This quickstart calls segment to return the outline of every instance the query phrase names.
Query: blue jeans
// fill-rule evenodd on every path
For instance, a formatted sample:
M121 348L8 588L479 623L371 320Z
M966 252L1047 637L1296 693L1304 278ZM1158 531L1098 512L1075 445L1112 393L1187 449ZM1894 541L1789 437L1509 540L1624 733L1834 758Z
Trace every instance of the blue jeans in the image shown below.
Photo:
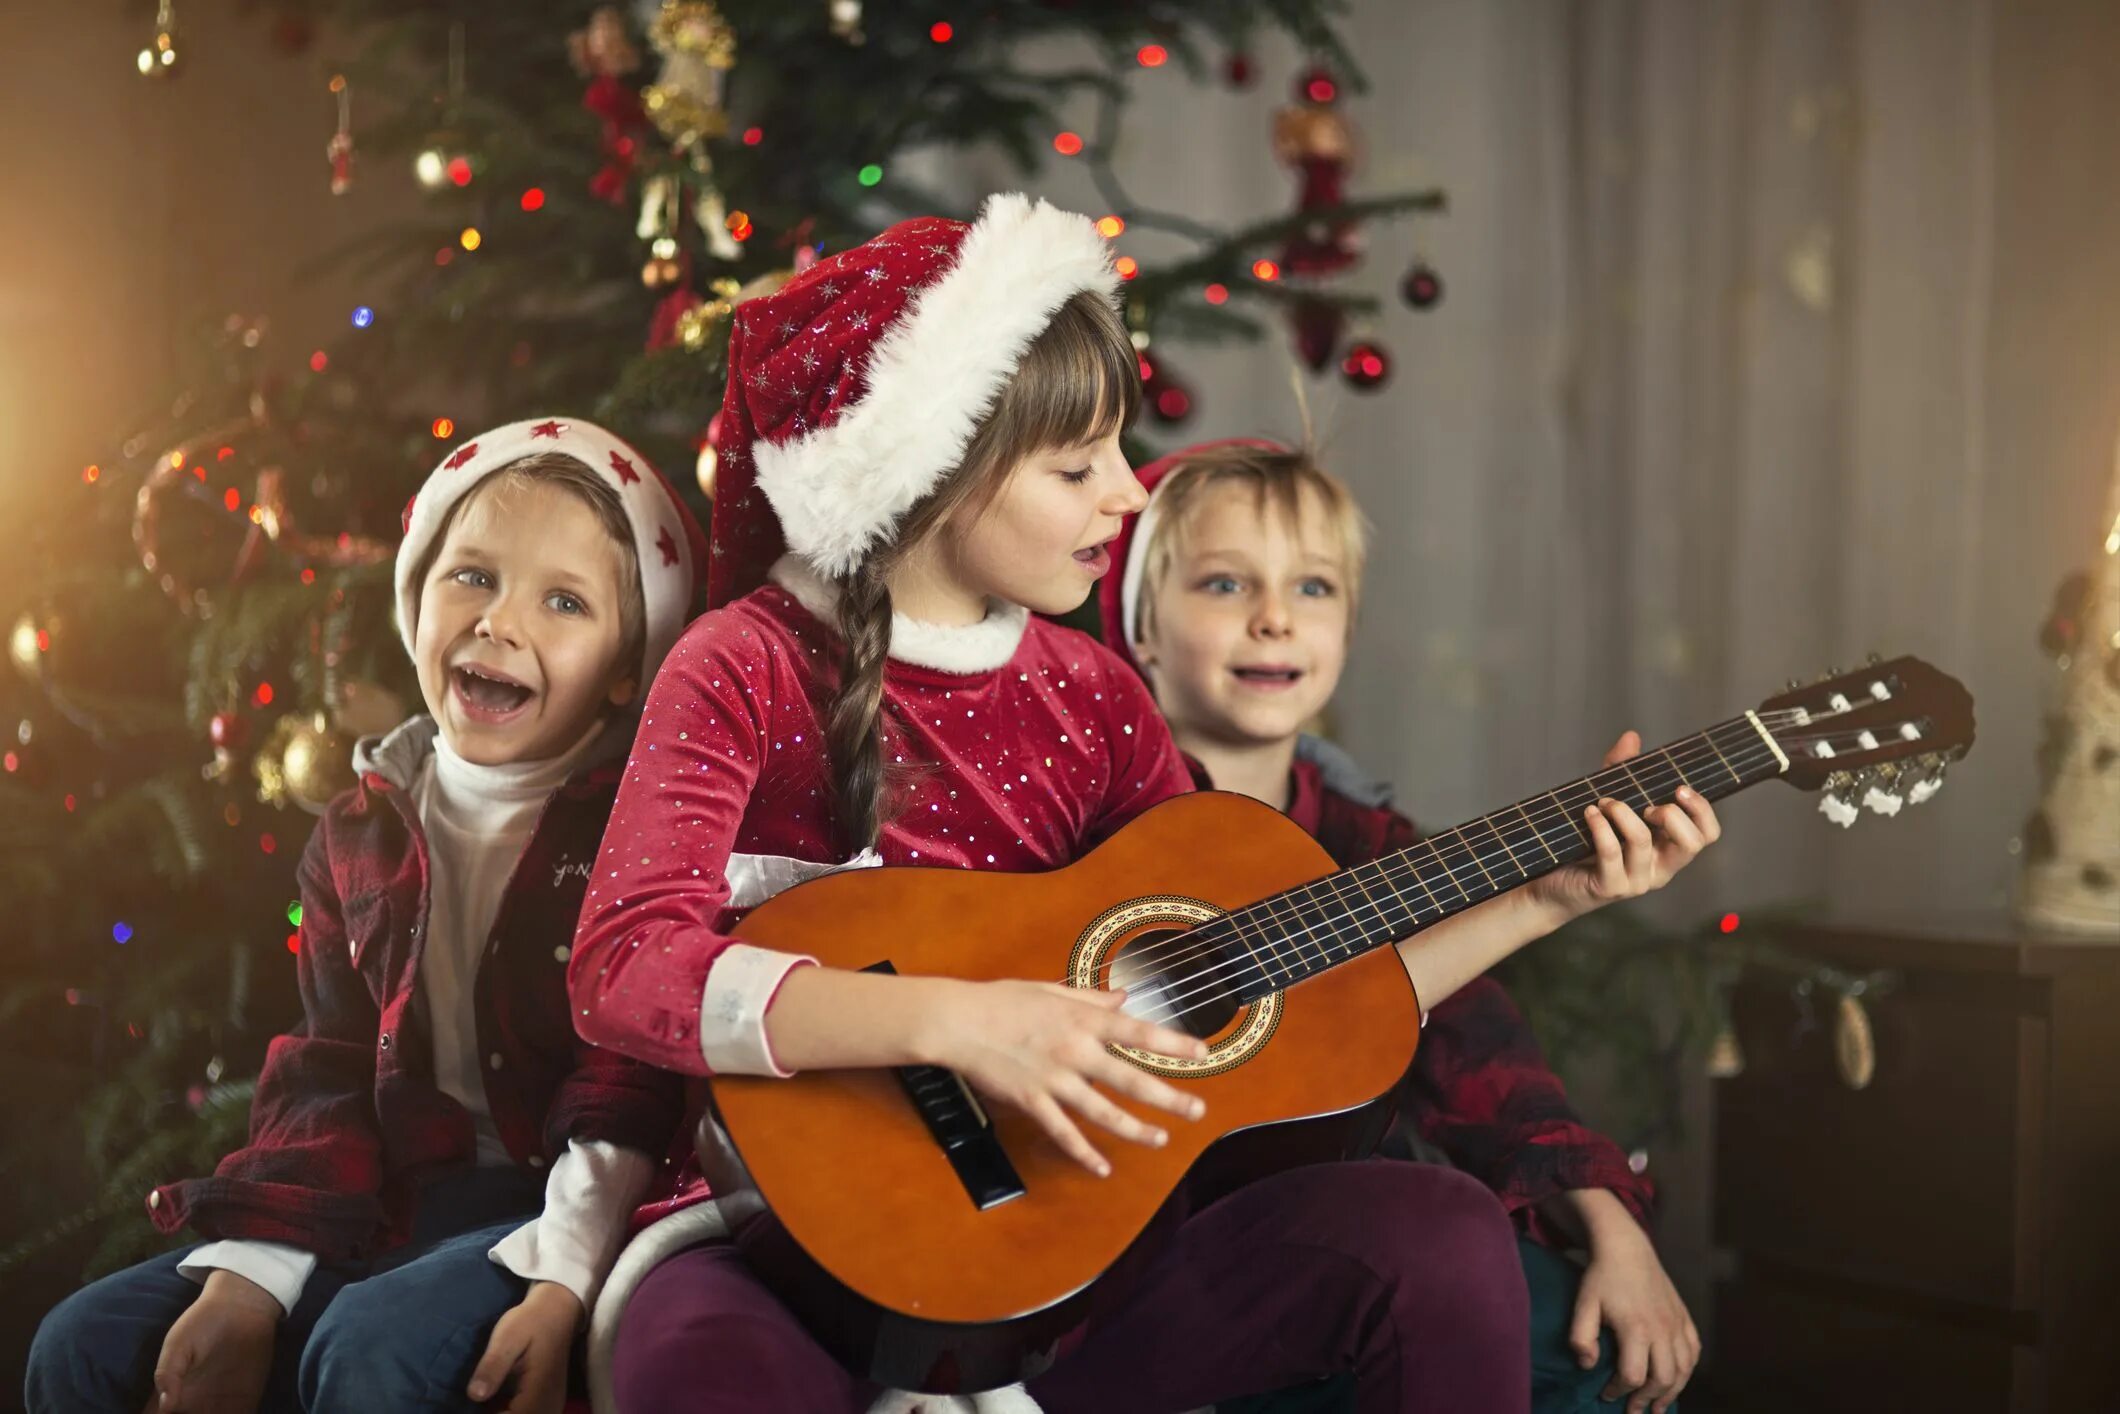
M440 1181L422 1198L420 1227L432 1232L370 1264L318 1265L295 1308L281 1323L261 1414L370 1414L380 1411L470 1411L464 1391L494 1325L526 1292L526 1283L488 1258L488 1249L538 1211L539 1188L511 1171L488 1171ZM29 1414L139 1414L153 1395L153 1373L166 1333L202 1289L175 1269L186 1253L173 1252L105 1277L71 1296L45 1316L30 1350L25 1391ZM511 1209L513 1217L493 1223L495 1211ZM482 1219L481 1225L465 1230L460 1223Z

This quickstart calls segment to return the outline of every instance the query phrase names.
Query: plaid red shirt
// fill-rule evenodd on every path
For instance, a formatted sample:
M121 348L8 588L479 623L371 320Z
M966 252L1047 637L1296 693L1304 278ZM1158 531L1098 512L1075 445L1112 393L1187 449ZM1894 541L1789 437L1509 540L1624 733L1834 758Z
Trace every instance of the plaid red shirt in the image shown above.
M1653 1213L1654 1189L1648 1178L1633 1171L1616 1143L1584 1125L1519 1012L1498 980L1482 975L1432 1009L1401 1095L1401 1119L1425 1143L1494 1191L1531 1237L1550 1246L1569 1242L1536 1208L1540 1202L1566 1190L1608 1189L1644 1224ZM1413 823L1391 807L1388 788L1370 780L1351 759L1328 744L1305 737L1293 770L1289 816L1315 837L1344 869L1415 844L1422 836ZM1196 785L1213 788L1203 768L1193 762Z
M248 1144L221 1161L213 1176L160 1186L147 1198L152 1220L166 1233L188 1225L208 1237L290 1242L327 1260L370 1255L406 1239L419 1184L439 1172L476 1161L471 1115L435 1084L430 1034L413 1007L427 916L427 845L407 784L371 771L330 806L312 836L298 872L302 914L297 970L305 1021L271 1043L256 1089ZM546 803L505 892L473 987L479 1052L496 1058L483 1075L492 1122L516 1163L542 1169L573 1140L602 1140L661 1156L669 1147L683 1107L678 1077L579 1040L571 1023L564 977L576 919L623 765L620 756L579 772Z

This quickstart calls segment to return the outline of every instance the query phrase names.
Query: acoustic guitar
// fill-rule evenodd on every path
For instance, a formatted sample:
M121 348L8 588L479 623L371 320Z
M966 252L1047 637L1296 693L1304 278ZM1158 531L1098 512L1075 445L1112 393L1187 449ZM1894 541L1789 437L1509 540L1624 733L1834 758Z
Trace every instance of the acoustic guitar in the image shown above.
M714 1077L700 1157L725 1214L738 1229L770 1209L780 1226L752 1234L745 1251L763 1277L849 1369L891 1386L951 1393L1006 1384L1036 1370L1103 1282L1123 1281L1154 1253L1159 1223L1267 1172L1369 1151L1419 1039L1419 1007L1392 943L1593 851L1581 815L1603 796L1644 809L1687 785L1713 800L1775 777L1826 794L1821 807L1839 823L1926 799L1974 739L1972 700L1961 684L1915 658L1897 658L1789 691L1697 734L1496 811L1368 864L1344 870L1284 815L1248 798L1214 791L1178 797L1149 810L1075 864L1041 875L905 867L842 872L793 888L750 913L740 929L749 943L812 955L828 966L972 979L1037 979L1127 990L1127 1010L1172 1024L1210 1042L1204 1060L1118 1049L1125 1058L1206 1100L1203 1121L1169 1123L1166 1147L1104 1144L1113 1172L1101 1180L1070 1159L1024 1114L985 1106L954 1073L933 1067L813 1072L790 1078Z

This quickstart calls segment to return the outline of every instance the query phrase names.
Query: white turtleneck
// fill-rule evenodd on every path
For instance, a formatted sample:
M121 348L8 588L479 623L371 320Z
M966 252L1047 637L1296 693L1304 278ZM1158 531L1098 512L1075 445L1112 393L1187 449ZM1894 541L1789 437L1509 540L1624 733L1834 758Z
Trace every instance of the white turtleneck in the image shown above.
M492 1122L477 1034L475 991L476 974L507 887L547 800L599 746L604 726L601 722L563 755L530 762L482 765L463 760L438 731L410 789L426 837L429 862L427 933L414 1002L432 1037L436 1085L471 1113L479 1166L504 1166L514 1163ZM623 1241L626 1221L653 1176L652 1157L604 1142L572 1142L551 1167L543 1212L490 1249L490 1258L525 1280L550 1280L569 1287L588 1310ZM315 1255L290 1244L242 1239L207 1243L188 1256L178 1270L202 1283L213 1268L229 1269L265 1288L291 1313L316 1263Z

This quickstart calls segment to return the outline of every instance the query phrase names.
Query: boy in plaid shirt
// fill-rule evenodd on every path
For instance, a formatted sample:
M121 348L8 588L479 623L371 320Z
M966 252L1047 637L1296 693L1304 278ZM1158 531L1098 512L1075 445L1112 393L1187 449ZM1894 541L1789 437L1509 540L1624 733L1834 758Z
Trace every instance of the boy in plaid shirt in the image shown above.
M270 1047L254 1100L250 1140L207 1177L157 1187L147 1207L164 1232L191 1226L208 1241L114 1274L75 1294L46 1317L32 1350L26 1400L31 1411L360 1411L494 1407L555 1412L566 1396L572 1346L681 1116L678 1078L577 1039L564 983L575 919L633 734L634 705L687 618L705 557L701 532L662 477L632 447L589 423L547 418L498 428L454 450L408 507L396 574L399 620L429 711L356 751L360 783L330 805L301 861L298 975L306 1020Z

